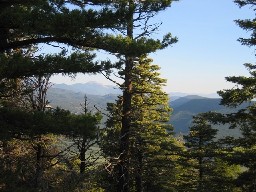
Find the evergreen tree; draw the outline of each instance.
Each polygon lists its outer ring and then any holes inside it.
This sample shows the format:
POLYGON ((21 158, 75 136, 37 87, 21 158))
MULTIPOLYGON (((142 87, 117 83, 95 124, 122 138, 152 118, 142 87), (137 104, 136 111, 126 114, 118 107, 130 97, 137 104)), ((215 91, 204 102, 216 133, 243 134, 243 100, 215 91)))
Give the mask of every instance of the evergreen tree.
MULTIPOLYGON (((243 191, 256 191, 255 162, 255 156, 256 152, 255 149, 256 143, 255 137, 256 133, 255 124, 255 105, 254 101, 256 93, 255 88, 256 83, 255 78, 256 73, 255 72, 256 67, 254 64, 246 63, 245 66, 249 71, 250 75, 249 77, 241 76, 236 76, 226 77, 227 81, 235 84, 234 88, 220 91, 217 93, 222 97, 221 104, 226 106, 235 108, 239 106, 246 101, 247 104, 244 108, 240 109, 233 113, 227 114, 209 113, 205 116, 214 123, 225 124, 229 124, 230 128, 234 129, 235 128, 241 130, 241 137, 235 138, 228 137, 222 140, 224 154, 223 155, 223 160, 229 163, 229 164, 240 165, 244 167, 244 171, 240 174, 236 180, 235 184, 243 191)), ((256 19, 246 19, 244 20, 236 20, 236 22, 241 28, 251 32, 251 36, 248 38, 240 38, 239 41, 244 45, 251 46, 255 46, 255 32, 256 28, 254 24, 256 19)), ((255 0, 235 0, 234 2, 238 4, 241 7, 246 6, 250 6, 254 8, 256 4, 255 0)))
MULTIPOLYGON (((250 46, 255 46, 256 42, 255 40, 256 38, 255 33, 255 29, 256 29, 254 24, 255 20, 255 18, 253 19, 245 19, 243 20, 239 19, 235 21, 238 25, 238 26, 247 31, 250 31, 251 33, 250 38, 241 38, 237 39, 242 43, 240 44, 250 46)), ((241 8, 245 6, 251 6, 249 7, 254 8, 256 6, 256 4, 255 0, 234 0, 235 3, 241 8)), ((252 9, 254 10, 256 9, 252 9)))
MULTIPOLYGON (((173 182, 176 176, 175 163, 179 149, 178 143, 172 134, 172 128, 166 124, 169 120, 170 110, 168 103, 168 95, 161 90, 166 80, 160 78, 158 73, 159 67, 150 63, 153 61, 145 56, 141 56, 132 71, 132 96, 131 123, 129 152, 129 172, 130 176, 129 185, 131 191, 173 191, 173 182)), ((116 104, 109 104, 108 107, 111 117, 107 122, 106 134, 103 139, 103 150, 110 162, 108 167, 114 178, 114 182, 119 180, 118 172, 116 169, 120 160, 120 155, 117 147, 121 139, 119 135, 121 130, 122 104, 123 100, 121 95, 116 104)), ((116 189, 112 189, 112 191, 116 191, 116 189)))
POLYGON ((238 110, 238 112, 229 114, 208 114, 208 117, 213 116, 213 122, 230 124, 230 128, 235 129, 233 128, 239 129, 241 133, 241 137, 237 138, 226 138, 224 142, 227 149, 232 156, 226 159, 232 163, 246 167, 245 171, 238 177, 236 182, 239 187, 244 191, 256 191, 255 174, 255 157, 256 153, 255 148, 256 144, 255 135, 256 137, 255 121, 256 123, 255 114, 255 110, 256 106, 253 100, 255 97, 255 93, 254 89, 255 85, 255 66, 250 64, 246 64, 250 72, 251 76, 249 77, 240 76, 238 77, 229 77, 225 78, 230 82, 235 83, 238 85, 232 89, 224 90, 218 92, 222 98, 221 103, 224 105, 231 107, 236 107, 245 102, 249 102, 246 108, 238 110))
POLYGON ((208 186, 209 187, 212 181, 210 177, 214 176, 212 172, 213 168, 213 163, 216 151, 216 146, 214 143, 214 138, 216 137, 217 131, 216 129, 212 129, 210 124, 201 116, 200 115, 194 117, 193 124, 188 135, 184 136, 185 142, 186 140, 185 145, 188 149, 187 155, 189 159, 193 159, 194 160, 193 167, 196 172, 197 172, 196 177, 197 177, 195 186, 192 182, 192 185, 194 185, 191 190, 198 191, 205 191, 209 190, 208 186))
MULTIPOLYGON (((0 54, 1 61, 0 74, 0 79, 7 77, 10 78, 25 76, 40 75, 56 73, 63 73, 67 74, 80 72, 85 73, 96 73, 105 68, 110 66, 110 61, 95 62, 95 54, 90 53, 90 48, 105 50, 112 53, 131 54, 148 52, 154 47, 159 46, 159 43, 144 39, 139 41, 130 40, 125 37, 112 35, 113 33, 107 34, 109 30, 122 29, 127 17, 127 11, 121 7, 114 9, 108 5, 113 5, 112 1, 77 0, 61 1, 50 0, 18 1, 6 1, 2 0, 0 3, 0 54), (26 55, 27 51, 43 44, 53 44, 54 47, 59 47, 56 54, 41 54, 36 56, 26 55), (70 52, 65 45, 75 50, 70 52)), ((121 5, 127 1, 120 1, 121 5)))
POLYGON ((237 178, 241 171, 240 166, 235 165, 231 164, 227 161, 228 154, 231 155, 227 150, 227 146, 220 142, 224 140, 217 141, 216 137, 218 129, 213 129, 212 126, 206 117, 207 117, 207 113, 203 113, 194 117, 193 124, 190 128, 190 131, 188 135, 184 136, 185 141, 185 145, 187 149, 184 154, 185 159, 182 159, 183 163, 184 171, 181 175, 181 181, 183 177, 184 178, 180 186, 181 190, 179 191, 187 191, 189 187, 190 191, 201 191, 203 192, 208 191, 217 192, 232 191, 236 191, 237 189, 234 184, 234 180, 237 178))
POLYGON ((119 72, 125 82, 119 87, 123 90, 122 103, 122 118, 121 120, 122 124, 120 132, 119 155, 120 159, 119 164, 119 191, 129 191, 129 173, 130 167, 129 169, 130 143, 131 129, 132 115, 132 99, 133 95, 132 90, 133 90, 132 85, 133 87, 132 71, 135 65, 137 59, 143 55, 166 47, 171 44, 176 42, 178 40, 176 38, 172 38, 171 34, 167 34, 162 41, 147 38, 151 33, 158 29, 158 24, 150 24, 149 20, 159 12, 168 8, 171 4, 173 0, 163 1, 149 1, 151 0, 141 1, 128 0, 126 1, 122 1, 119 3, 113 3, 114 7, 123 10, 127 13, 123 27, 120 32, 124 35, 127 42, 130 42, 127 51, 123 53, 122 49, 117 51, 120 60, 119 64, 121 68, 119 72), (139 48, 141 49, 137 49, 141 43, 145 46, 139 48), (136 49, 133 48, 135 44, 136 49))
MULTIPOLYGON (((22 190, 28 189, 39 190, 46 190, 45 185, 49 187, 56 184, 55 188, 60 185, 55 183, 54 176, 61 180, 69 177, 68 171, 74 172, 73 177, 77 176, 71 180, 78 182, 93 182, 84 179, 84 177, 80 177, 76 172, 71 170, 76 166, 69 166, 75 162, 70 161, 70 154, 65 150, 70 150, 73 145, 65 147, 53 142, 60 134, 75 138, 75 142, 80 152, 80 172, 85 172, 85 168, 91 168, 96 164, 95 160, 89 161, 91 156, 85 159, 87 149, 93 142, 97 135, 97 129, 101 116, 98 114, 94 115, 90 114, 72 114, 68 111, 59 108, 55 109, 47 109, 45 104, 49 102, 45 98, 49 81, 42 81, 43 77, 39 78, 39 83, 31 84, 26 91, 29 91, 27 98, 30 102, 29 108, 16 107, 16 109, 4 107, 0 111, 0 126, 1 130, 7 130, 10 135, 8 139, 4 134, 1 141, 3 152, 0 156, 0 160, 2 163, 1 171, 10 175, 4 176, 1 181, 5 189, 19 190, 17 186, 10 187, 12 182, 8 179, 13 177, 13 180, 22 183, 23 187, 22 190), (28 167, 24 168, 19 161, 15 162, 16 155, 14 150, 19 150, 19 147, 15 145, 22 145, 24 154, 20 160, 29 161, 28 167), (22 173, 16 172, 16 169, 25 169, 22 173), (24 179, 20 179, 20 174, 25 174, 24 179), (12 162, 12 166, 8 166, 8 162, 12 162), (70 170, 61 171, 65 167, 70 170), (58 175, 62 172, 62 178, 58 175), (91 141, 88 145, 85 144, 91 141), (88 162, 83 161, 88 159, 88 162)), ((62 138, 67 142, 68 138, 62 138)))
POLYGON ((132 76, 133 81, 132 116, 132 124, 131 135, 136 138, 132 139, 131 150, 134 155, 134 164, 138 167, 134 169, 135 171, 136 191, 172 191, 173 187, 172 183, 175 179, 176 170, 174 169, 176 156, 179 150, 178 143, 173 136, 172 127, 166 124, 169 120, 170 116, 169 99, 167 94, 162 91, 162 87, 166 81, 160 78, 158 72, 159 66, 151 64, 152 60, 144 56, 139 59, 139 63, 135 65, 132 76))
POLYGON ((74 115, 73 118, 74 123, 73 128, 73 129, 69 130, 72 132, 73 140, 80 154, 79 153, 80 167, 80 173, 85 173, 86 169, 87 168, 91 168, 98 159, 99 155, 96 150, 90 153, 90 149, 98 144, 98 126, 100 123, 101 119, 102 119, 100 114, 99 113, 93 114, 92 113, 88 111, 87 101, 87 97, 85 95, 84 108, 84 113, 79 115, 74 115), (88 157, 85 156, 87 155, 88 157))
POLYGON ((0 56, 1 60, 0 73, 0 79, 21 77, 26 76, 51 74, 54 73, 63 73, 67 74, 81 72, 97 72, 111 66, 110 62, 94 62, 94 55, 90 54, 90 48, 101 49, 117 54, 123 63, 123 72, 124 84, 120 87, 123 89, 122 117, 122 124, 120 133, 119 152, 120 157, 119 166, 119 182, 118 191, 129 191, 129 169, 130 149, 130 135, 133 132, 131 128, 132 116, 132 71, 135 65, 136 59, 145 53, 149 53, 166 47, 172 43, 176 42, 176 38, 171 38, 170 34, 166 35, 162 41, 146 38, 151 32, 157 29, 156 25, 147 25, 150 18, 160 11, 165 9, 170 5, 172 1, 135 1, 131 0, 121 1, 100 1, 96 0, 86 1, 79 0, 61 1, 47 1, 41 0, 16 2, 18 1, 8 1, 1 0, 0 17, 0 56), (27 51, 40 43, 58 43, 66 45, 78 51, 69 53, 67 50, 61 51, 55 55, 26 55, 27 51), (138 24, 142 27, 142 32, 136 36, 134 33, 134 26, 138 24), (117 35, 107 34, 108 29, 117 29, 121 32, 117 35), (69 6, 74 6, 74 9, 70 9, 69 6))

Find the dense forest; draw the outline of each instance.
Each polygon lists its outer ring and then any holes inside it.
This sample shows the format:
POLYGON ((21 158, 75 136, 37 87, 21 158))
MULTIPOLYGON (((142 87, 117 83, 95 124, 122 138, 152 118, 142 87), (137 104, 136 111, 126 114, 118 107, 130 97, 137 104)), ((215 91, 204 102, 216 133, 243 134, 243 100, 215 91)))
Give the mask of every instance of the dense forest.
MULTIPOLYGON (((159 68, 148 55, 178 42, 177 38, 168 33, 160 39, 150 38, 161 24, 152 22, 154 17, 160 12, 170 8, 174 0, 115 0, 0 0, 0 190, 5 192, 34 191, 49 192, 47 191, 144 192, 252 192, 256 191, 256 124, 255 114, 256 110, 255 100, 256 90, 256 66, 249 63, 245 64, 250 76, 233 76, 225 79, 234 84, 234 88, 219 91, 221 105, 232 108, 224 113, 207 111, 194 116, 187 135, 175 135, 169 120, 173 110, 169 105, 169 97, 162 89, 166 82, 160 75, 159 68), (122 94, 117 97, 115 101, 107 104, 105 109, 88 107, 88 99, 85 94, 80 113, 75 113, 64 108, 53 107, 47 98, 47 94, 52 85, 50 81, 51 76, 55 74, 74 76, 78 73, 89 74, 100 73, 118 86, 122 94), (227 135, 220 137, 214 126, 221 125, 240 131, 240 136, 227 135), (115 61, 100 60, 96 53, 99 49, 116 58, 115 61), (111 78, 114 72, 116 77, 122 79, 122 84, 111 78), (54 49, 54 54, 41 47, 48 46, 54 49), (103 116, 106 122, 102 125, 103 116)), ((250 38, 239 38, 242 45, 252 46, 256 44, 255 19, 238 20, 234 21, 243 29, 251 33, 250 38)), ((239 7, 250 6, 255 10, 256 0, 233 0, 239 7)))

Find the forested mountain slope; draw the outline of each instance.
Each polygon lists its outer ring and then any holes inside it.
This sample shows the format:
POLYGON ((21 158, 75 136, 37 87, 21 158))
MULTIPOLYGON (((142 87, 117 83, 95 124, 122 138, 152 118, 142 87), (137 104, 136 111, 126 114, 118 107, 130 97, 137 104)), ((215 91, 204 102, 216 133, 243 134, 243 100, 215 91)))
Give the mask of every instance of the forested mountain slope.
POLYGON ((110 102, 114 102, 118 95, 114 94, 100 95, 96 95, 88 94, 80 92, 74 92, 74 91, 57 88, 52 88, 50 89, 49 89, 47 97, 49 101, 51 106, 56 107, 58 106, 62 108, 67 109, 73 112, 74 113, 78 113, 82 112, 82 106, 84 102, 84 98, 86 94, 88 102, 88 105, 89 109, 93 111, 98 110, 96 109, 102 110, 104 111, 106 107, 106 104, 110 102))
POLYGON ((84 83, 78 83, 70 85, 64 84, 57 84, 53 85, 53 88, 58 88, 68 90, 75 92, 79 92, 84 93, 91 95, 102 95, 100 96, 106 95, 111 93, 112 94, 121 94, 121 90, 114 86, 110 85, 104 85, 97 82, 91 81, 90 82, 84 83))
MULTIPOLYGON (((189 96, 182 97, 170 102, 170 106, 173 108, 173 112, 171 116, 170 123, 174 126, 174 130, 176 134, 187 134, 192 121, 192 117, 197 114, 204 112, 213 111, 225 113, 234 111, 234 109, 227 108, 219 104, 221 99, 217 98, 216 99, 203 97, 196 95, 187 95, 189 96)), ((83 92, 75 91, 70 87, 71 90, 69 90, 58 88, 50 88, 48 93, 48 97, 51 106, 55 107, 59 106, 65 109, 68 109, 75 113, 82 113, 82 105, 84 101, 84 96, 88 89, 83 89, 83 92)), ((117 97, 117 94, 95 95, 90 94, 86 94, 88 100, 88 104, 91 111, 99 110, 104 113, 106 108, 106 104, 110 102, 114 102, 117 97)), ((220 130, 218 135, 240 135, 236 130, 229 130, 227 126, 216 126, 220 130)), ((101 92, 101 90, 98 91, 101 92)))
MULTIPOLYGON (((226 106, 220 105, 220 99, 218 98, 215 99, 211 98, 202 97, 194 95, 190 96, 188 96, 182 97, 174 101, 170 102, 170 104, 173 109, 173 113, 171 117, 170 123, 174 126, 174 130, 176 134, 187 134, 191 125, 192 119, 192 117, 198 114, 198 113, 202 113, 212 111, 224 113, 228 113, 236 111, 235 110, 235 109, 224 107, 226 106)), ((215 128, 219 129, 219 135, 223 136, 224 135, 232 135, 236 136, 240 134, 237 130, 231 130, 226 126, 220 125, 222 126, 215 126, 215 128)), ((246 104, 242 104, 239 108, 241 108, 248 104, 244 103, 246 104)))

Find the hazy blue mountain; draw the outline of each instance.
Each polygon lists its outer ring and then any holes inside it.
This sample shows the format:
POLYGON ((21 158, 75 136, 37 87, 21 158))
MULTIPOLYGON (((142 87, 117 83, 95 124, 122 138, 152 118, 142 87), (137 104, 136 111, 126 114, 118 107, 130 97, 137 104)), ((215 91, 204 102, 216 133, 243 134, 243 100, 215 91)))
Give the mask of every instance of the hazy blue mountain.
POLYGON ((207 99, 207 98, 196 95, 186 95, 188 96, 180 97, 174 100, 170 100, 170 104, 172 108, 176 108, 182 105, 183 105, 183 104, 195 99, 207 99))
POLYGON ((172 101, 174 101, 180 98, 179 96, 169 96, 169 100, 172 101))
MULTIPOLYGON (((186 134, 189 132, 189 128, 191 125, 192 121, 192 117, 198 114, 198 113, 202 113, 210 111, 212 111, 224 113, 230 113, 235 111, 235 109, 224 107, 226 106, 220 105, 220 99, 218 98, 212 99, 214 98, 208 98, 192 95, 194 96, 190 96, 182 97, 170 103, 170 104, 173 109, 173 113, 171 117, 170 122, 174 127, 174 129, 175 133, 180 134, 186 134)), ((224 126, 222 125, 213 127, 219 130, 219 135, 225 136, 230 135, 237 136, 240 134, 238 130, 232 130, 228 129, 228 126, 224 126)), ((244 108, 244 107, 249 104, 244 103, 246 104, 242 104, 239 108, 244 108)))
POLYGON ((92 82, 82 83, 78 83, 70 85, 64 84, 57 84, 53 85, 53 88, 58 88, 68 90, 75 92, 79 92, 88 94, 93 95, 98 95, 115 94, 121 94, 121 90, 114 86, 110 85, 104 85, 97 82, 91 81, 92 82))
MULTIPOLYGON (((47 99, 49 100, 51 106, 56 107, 58 106, 62 108, 67 109, 75 113, 79 113, 82 112, 84 100, 85 93, 79 92, 74 92, 74 91, 57 88, 50 88, 47 95, 47 99)), ((86 94, 87 98, 87 101, 89 109, 93 111, 100 110, 104 112, 106 108, 106 104, 111 102, 115 102, 116 97, 118 96, 116 94, 98 95, 86 94)))
MULTIPOLYGON (((106 86, 99 83, 91 82, 84 84, 75 84, 71 85, 61 84, 57 84, 50 88, 48 92, 48 99, 53 107, 59 106, 65 109, 67 109, 75 113, 82 113, 82 105, 84 101, 84 95, 86 94, 88 98, 88 103, 90 110, 95 111, 99 110, 104 113, 106 109, 106 104, 110 102, 115 102, 116 97, 121 94, 120 90, 116 89, 112 86, 106 86)), ((220 100, 219 98, 209 98, 201 96, 195 95, 186 95, 186 93, 170 93, 171 98, 170 105, 173 109, 173 113, 171 117, 170 123, 174 126, 175 133, 187 134, 191 125, 192 119, 193 116, 199 113, 211 111, 224 112, 222 113, 229 112, 233 110, 220 105, 219 106, 220 100)), ((222 126, 216 128, 220 129, 220 135, 230 135, 230 130, 226 127, 222 126)))
POLYGON ((189 96, 182 97, 174 101, 170 104, 173 109, 173 113, 171 117, 170 123, 174 126, 176 134, 177 133, 181 133, 185 134, 189 132, 189 127, 192 121, 192 117, 197 114, 209 111, 218 111, 226 108, 223 106, 219 105, 221 99, 217 99, 207 98, 195 95, 191 95, 189 96))
POLYGON ((170 92, 169 94, 169 98, 171 102, 176 100, 180 98, 187 97, 187 96, 192 97, 194 96, 195 98, 197 97, 212 98, 220 98, 218 94, 217 93, 203 94, 197 93, 191 94, 179 92, 170 92))
MULTIPOLYGON (((69 85, 62 83, 64 84, 55 84, 54 83, 53 88, 58 88, 68 90, 75 92, 79 92, 93 95, 97 95, 116 94, 120 94, 122 93, 120 89, 118 87, 110 85, 104 85, 98 82, 92 81, 85 83, 78 83, 69 85)), ((182 97, 184 97, 190 95, 191 95, 191 94, 180 92, 171 92, 170 94, 169 92, 170 98, 170 100, 173 101, 182 97)), ((219 96, 215 93, 209 94, 198 94, 196 93, 192 95, 196 95, 203 97, 212 98, 216 98, 219 96)))

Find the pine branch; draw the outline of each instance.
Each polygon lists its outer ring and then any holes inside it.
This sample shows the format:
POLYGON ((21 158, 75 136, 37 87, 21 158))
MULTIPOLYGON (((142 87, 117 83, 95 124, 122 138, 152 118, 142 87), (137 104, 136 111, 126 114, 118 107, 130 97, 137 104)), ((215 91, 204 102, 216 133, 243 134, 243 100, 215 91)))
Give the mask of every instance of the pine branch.
POLYGON ((114 83, 120 87, 121 87, 123 86, 116 81, 112 79, 107 75, 105 74, 101 71, 100 73, 107 79, 114 83))

